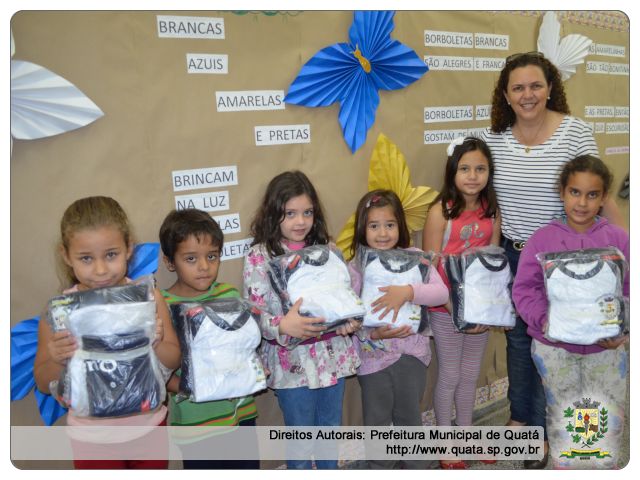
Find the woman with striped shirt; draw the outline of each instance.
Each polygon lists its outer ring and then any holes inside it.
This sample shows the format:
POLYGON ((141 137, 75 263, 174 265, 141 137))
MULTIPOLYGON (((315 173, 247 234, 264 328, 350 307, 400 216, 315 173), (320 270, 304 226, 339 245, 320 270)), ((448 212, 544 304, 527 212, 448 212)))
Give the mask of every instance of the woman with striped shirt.
MULTIPOLYGON (((538 51, 508 56, 494 89, 492 101, 491 126, 480 136, 490 148, 495 164, 494 185, 502 218, 502 245, 505 249, 515 277, 519 256, 526 242, 533 232, 564 212, 557 188, 558 175, 565 163, 578 156, 587 154, 600 156, 590 127, 583 121, 571 116, 559 70, 538 51)), ((526 325, 518 316, 515 328, 507 331, 507 364, 509 383, 508 395, 511 405, 511 417, 508 425, 545 426, 545 397, 540 378, 531 359, 531 339, 526 332, 526 325)), ((603 207, 603 215, 614 223, 621 225, 622 219, 615 203, 611 198, 603 207)), ((544 468, 547 462, 548 445, 545 431, 545 455, 543 460, 525 460, 524 468, 544 468)))

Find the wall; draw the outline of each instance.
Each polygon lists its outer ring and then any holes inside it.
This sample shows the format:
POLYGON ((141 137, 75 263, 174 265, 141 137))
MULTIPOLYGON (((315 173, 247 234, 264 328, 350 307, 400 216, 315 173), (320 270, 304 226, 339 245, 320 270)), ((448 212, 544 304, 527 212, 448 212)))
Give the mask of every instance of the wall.
MULTIPOLYGON (((80 197, 99 194, 115 197, 129 213, 138 242, 156 242, 159 224, 175 203, 172 185, 172 171, 237 165, 238 185, 185 193, 229 191, 230 209, 218 214, 239 213, 242 232, 227 235, 226 242, 246 239, 254 211, 268 181, 280 171, 296 168, 305 171, 313 181, 325 206, 331 235, 336 236, 366 190, 369 161, 378 133, 385 133, 406 156, 413 184, 439 188, 444 168, 446 144, 424 144, 424 131, 486 127, 489 120, 423 123, 425 106, 488 105, 498 71, 451 71, 434 69, 406 89, 381 92, 375 122, 364 145, 353 155, 344 142, 338 120, 338 106, 311 108, 289 105, 283 110, 221 112, 216 109, 217 91, 286 90, 303 64, 322 47, 347 40, 353 14, 347 11, 281 12, 60 12, 24 11, 14 14, 11 25, 16 47, 14 58, 44 66, 75 84, 106 113, 90 126, 41 140, 14 140, 11 156, 11 325, 37 314, 59 289, 53 260, 60 218, 67 205, 80 197), (224 19, 224 40, 158 38, 157 15, 213 17, 224 19), (311 143, 256 147, 254 126, 309 124, 311 143), (229 67, 227 75, 187 74, 186 53, 227 54, 229 67)), ((420 57, 452 56, 505 58, 510 53, 535 50, 541 12, 400 11, 396 15, 393 37, 415 50, 420 57), (508 37, 507 49, 454 48, 450 46, 425 46, 424 30, 499 34, 508 37)), ((588 74, 583 64, 565 84, 572 113, 593 123, 629 122, 628 118, 585 117, 585 106, 629 106, 629 75, 588 74)), ((629 64, 628 18, 613 12, 559 12, 563 34, 582 33, 598 44, 624 47, 624 57, 590 54, 586 61, 629 64)), ((629 153, 606 155, 608 147, 629 147, 629 134, 595 134, 602 158, 613 168, 618 186, 629 170, 629 153)), ((488 385, 506 376, 503 335, 494 332, 486 354, 479 386, 488 385)), ((39 424, 32 397, 12 404, 13 424, 39 424)), ((361 419, 357 381, 348 381, 345 421, 356 425, 361 419)), ((261 425, 282 421, 270 393, 260 396, 261 425)), ((242 259, 223 261, 219 278, 240 286, 242 259)), ((169 286, 173 277, 161 267, 158 276, 160 286, 169 286)), ((617 199, 622 211, 628 219, 629 202, 617 199)), ((433 385, 435 362, 428 374, 433 385)), ((424 408, 430 408, 431 400, 425 395, 424 408)))

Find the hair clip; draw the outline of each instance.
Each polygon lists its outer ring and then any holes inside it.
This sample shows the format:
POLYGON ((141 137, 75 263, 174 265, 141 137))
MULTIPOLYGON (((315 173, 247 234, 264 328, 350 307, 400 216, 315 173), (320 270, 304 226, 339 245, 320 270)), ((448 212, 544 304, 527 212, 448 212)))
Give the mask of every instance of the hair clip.
POLYGON ((449 157, 452 156, 454 151, 455 147, 463 144, 465 140, 465 136, 459 136, 451 142, 447 148, 447 154, 449 157))
POLYGON ((365 206, 367 209, 371 207, 371 206, 379 201, 381 197, 378 195, 373 195, 367 202, 365 206))

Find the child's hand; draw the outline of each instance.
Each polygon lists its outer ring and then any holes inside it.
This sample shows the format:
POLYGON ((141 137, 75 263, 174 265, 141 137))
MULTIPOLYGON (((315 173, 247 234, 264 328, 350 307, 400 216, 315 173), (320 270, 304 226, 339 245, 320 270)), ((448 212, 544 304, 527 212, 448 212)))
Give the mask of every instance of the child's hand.
POLYGON ((156 328, 154 338, 152 343, 152 347, 154 348, 163 340, 164 336, 164 329, 163 322, 160 316, 156 314, 156 328))
POLYGON ((608 349, 615 349, 629 340, 629 334, 611 338, 603 339, 596 343, 603 348, 608 349))
POLYGON ((485 332, 489 330, 490 326, 478 324, 474 327, 470 329, 464 331, 465 334, 480 334, 485 332))
POLYGON ((413 300, 413 288, 409 285, 405 285, 403 286, 394 286, 380 287, 379 290, 386 293, 373 302, 372 303, 372 313, 374 314, 379 311, 384 310, 379 316, 380 320, 387 315, 392 309, 394 312, 392 322, 396 321, 398 312, 404 303, 413 300))
POLYGON ((64 408, 69 408, 70 406, 65 400, 63 396, 59 393, 59 379, 55 379, 57 380, 52 380, 49 384, 49 390, 54 399, 64 408))
POLYGON ((302 303, 302 298, 299 298, 285 316, 281 320, 279 326, 279 333, 302 339, 303 340, 321 335, 326 329, 323 325, 315 325, 313 324, 324 323, 325 319, 318 317, 304 317, 299 314, 299 309, 302 303))
POLYGON ((395 338, 405 338, 413 334, 411 327, 412 326, 406 325, 400 327, 394 328, 390 325, 383 325, 372 330, 370 336, 372 340, 386 339, 395 338))
POLYGON ((173 373, 168 381, 167 380, 166 387, 167 391, 174 393, 178 393, 179 391, 180 377, 178 377, 174 372, 174 375, 173 373))
POLYGON ((47 347, 52 360, 62 365, 65 365, 68 359, 72 357, 75 351, 78 347, 76 340, 69 330, 63 330, 53 334, 51 341, 48 343, 47 347))
POLYGON ((342 336, 346 336, 353 333, 361 328, 361 322, 356 321, 352 319, 350 319, 342 325, 335 330, 337 334, 342 336))

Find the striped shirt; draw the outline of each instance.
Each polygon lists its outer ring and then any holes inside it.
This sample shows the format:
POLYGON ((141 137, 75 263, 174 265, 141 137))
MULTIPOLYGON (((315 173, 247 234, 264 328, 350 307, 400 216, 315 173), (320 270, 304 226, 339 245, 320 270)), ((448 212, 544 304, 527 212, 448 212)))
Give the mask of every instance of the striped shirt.
POLYGON ((516 140, 510 126, 503 133, 494 133, 487 129, 480 136, 490 148, 495 165, 494 185, 502 218, 502 234, 512 241, 526 241, 536 230, 564 212, 563 204, 559 195, 557 183, 558 177, 565 163, 581 155, 589 154, 600 157, 590 126, 581 120, 570 116, 565 116, 553 135, 539 146, 526 147, 516 140))

